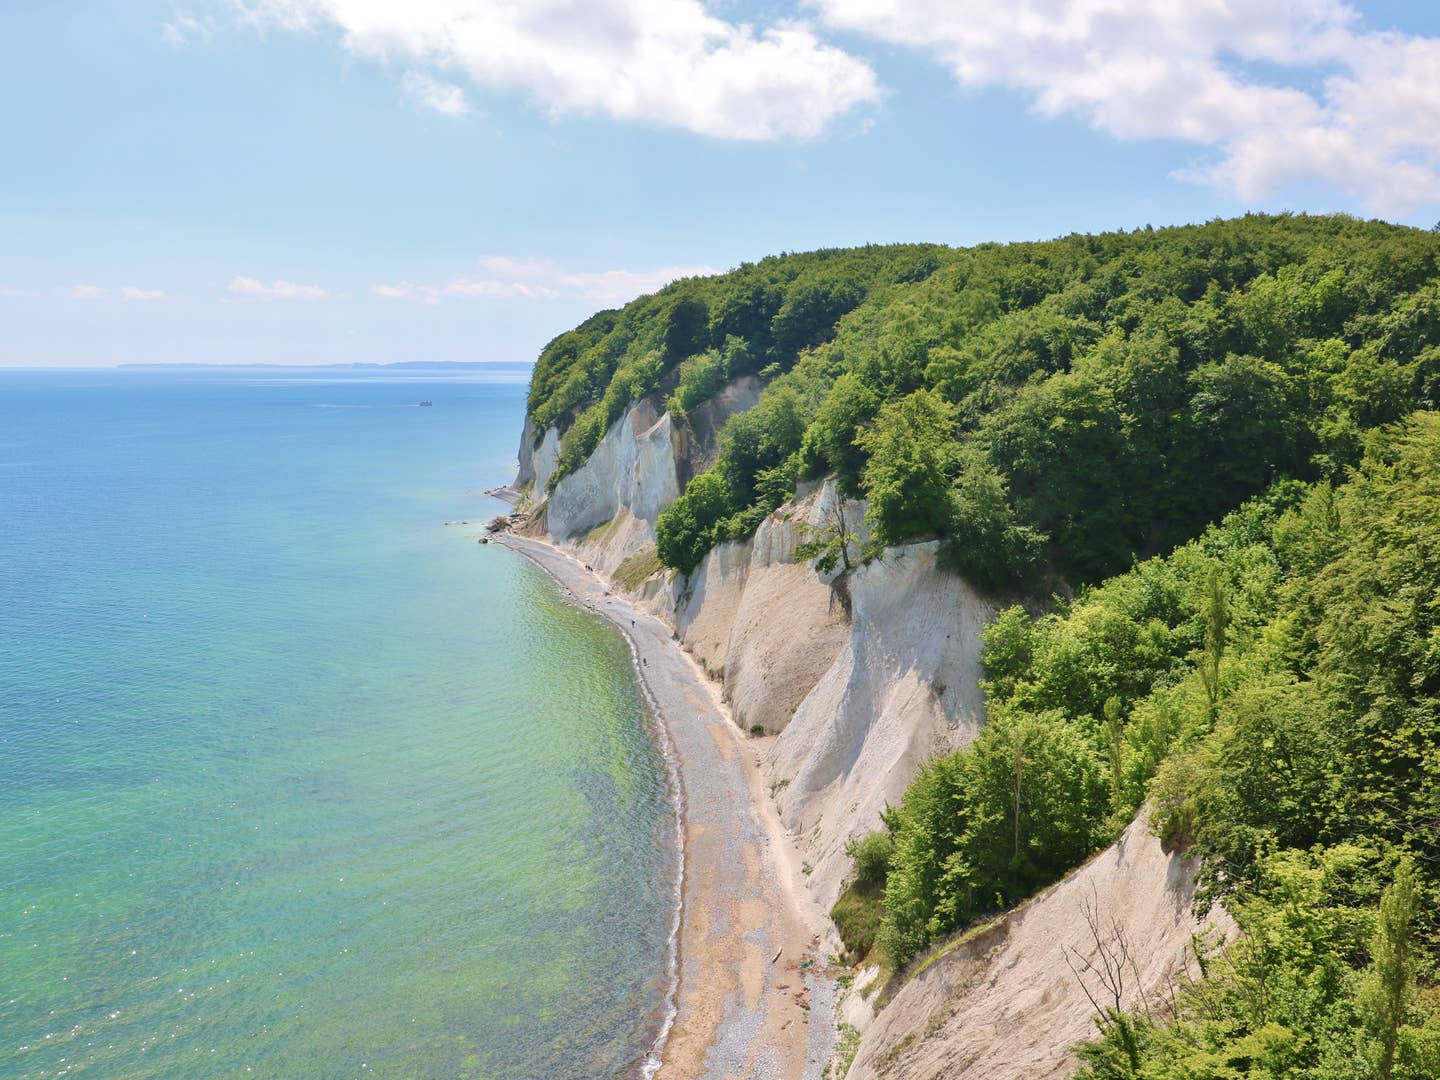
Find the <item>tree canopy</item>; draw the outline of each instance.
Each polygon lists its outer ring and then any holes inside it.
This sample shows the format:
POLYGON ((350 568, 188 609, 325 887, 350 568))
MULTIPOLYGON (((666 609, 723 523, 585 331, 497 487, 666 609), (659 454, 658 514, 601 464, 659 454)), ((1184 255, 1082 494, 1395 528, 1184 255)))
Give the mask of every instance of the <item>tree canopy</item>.
POLYGON ((1201 225, 958 249, 921 245, 881 246, 772 257, 715 277, 683 280, 614 312, 602 312, 546 346, 536 366, 528 406, 537 436, 552 424, 564 431, 558 478, 579 465, 632 399, 658 393, 681 415, 742 374, 762 374, 768 385, 745 437, 730 440, 715 467, 725 498, 703 488, 704 508, 682 499, 673 507, 660 557, 687 571, 712 544, 747 533, 791 492, 784 481, 833 473, 851 493, 869 496, 872 531, 889 542, 935 536, 955 541, 956 565, 984 583, 1031 581, 1040 565, 1074 584, 1098 581, 1149 555, 1169 550, 1281 477, 1339 480, 1359 459, 1367 431, 1440 401, 1440 235, 1341 216, 1253 215, 1201 225))

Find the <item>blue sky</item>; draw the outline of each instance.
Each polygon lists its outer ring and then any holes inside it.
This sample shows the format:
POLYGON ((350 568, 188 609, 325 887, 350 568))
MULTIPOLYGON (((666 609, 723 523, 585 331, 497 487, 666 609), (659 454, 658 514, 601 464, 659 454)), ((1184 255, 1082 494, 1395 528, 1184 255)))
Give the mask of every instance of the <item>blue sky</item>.
POLYGON ((7 0, 0 8, 0 365, 531 359, 543 342, 599 307, 618 304, 682 271, 721 269, 774 252, 871 241, 930 240, 958 244, 1201 220, 1251 209, 1341 210, 1429 226, 1440 216, 1440 15, 1430 3, 1345 5, 1332 0, 1257 0, 1238 16, 1218 0, 1199 0, 1167 14, 1140 0, 1029 0, 1009 6, 918 0, 804 0, 755 4, 690 0, 534 0, 522 5, 461 0, 199 0, 195 2, 7 0))

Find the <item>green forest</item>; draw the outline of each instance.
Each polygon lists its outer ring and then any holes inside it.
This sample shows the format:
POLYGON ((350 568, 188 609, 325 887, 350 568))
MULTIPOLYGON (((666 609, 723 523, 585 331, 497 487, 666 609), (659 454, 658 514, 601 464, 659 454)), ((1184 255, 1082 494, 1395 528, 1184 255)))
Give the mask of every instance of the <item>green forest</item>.
POLYGON ((1197 946, 1194 972, 1161 1007, 1100 1011, 1096 1040, 1082 1049, 1086 1079, 1440 1077, 1440 412, 1440 234, 1347 217, 1255 216, 1194 226, 961 249, 926 246, 875 247, 770 258, 718 277, 681 281, 618 312, 603 312, 548 345, 537 364, 528 406, 537 436, 553 424, 563 431, 559 476, 579 465, 632 399, 653 394, 681 417, 739 375, 765 381, 759 404, 723 427, 718 458, 662 515, 656 527, 659 558, 680 573, 695 568, 715 543, 746 536, 804 480, 830 475, 868 505, 869 559, 909 539, 940 539, 950 568, 1009 604, 985 634, 987 724, 970 748, 929 762, 877 833, 854 842, 855 880, 833 912, 848 945, 901 971, 936 944, 1030 896, 1112 841, 1145 806, 1164 845, 1201 856, 1200 905, 1224 904, 1242 931, 1222 947, 1197 946))
POLYGON ((760 405, 728 424, 719 460, 663 516, 657 530, 661 559, 685 572, 716 542, 745 536, 803 480, 830 473, 870 502, 872 533, 879 546, 921 537, 946 537, 957 569, 978 583, 1002 590, 1055 577, 1074 585, 1097 581, 1183 542, 1279 477, 1338 480, 1361 457, 1364 432, 1440 397, 1440 235, 1346 217, 1254 216, 1196 226, 969 248, 890 246, 773 257, 716 277, 683 280, 617 311, 602 312, 548 344, 536 364, 528 405, 536 436, 554 424, 564 435, 555 482, 583 462, 630 401, 655 393, 681 414, 741 374, 768 380, 760 405))
POLYGON ((1171 554, 1146 561, 1034 619, 1019 605, 1006 610, 986 633, 988 724, 969 749, 930 762, 887 818, 888 829, 864 842, 873 854, 859 875, 886 879, 876 941, 901 966, 930 944, 1033 893, 1114 839, 1148 800, 1153 827, 1169 850, 1198 851, 1202 860, 1200 904, 1224 903, 1242 929, 1237 943, 1197 961, 1208 978, 1177 988, 1173 1015, 1110 1012, 1100 1017, 1101 1041, 1085 1049, 1086 1078, 1440 1077, 1440 993, 1433 989, 1440 952, 1440 503, 1440 413, 1420 412, 1399 425, 1372 432, 1362 461, 1341 484, 1280 482, 1171 554))

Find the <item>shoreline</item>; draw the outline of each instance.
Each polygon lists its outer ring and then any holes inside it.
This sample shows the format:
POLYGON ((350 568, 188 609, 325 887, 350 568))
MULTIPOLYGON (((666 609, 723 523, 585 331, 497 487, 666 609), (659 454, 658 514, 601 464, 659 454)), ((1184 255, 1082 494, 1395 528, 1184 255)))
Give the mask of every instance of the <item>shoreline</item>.
POLYGON ((607 618, 627 638, 638 679, 658 727, 674 793, 680 856, 676 932, 670 952, 671 998, 643 1076, 676 1077, 820 1078, 833 1048, 835 986, 825 973, 815 906, 796 879, 796 857, 763 786, 755 745, 737 729, 716 685, 674 638, 669 625, 615 593, 610 583, 565 550, 545 541, 500 531, 489 539, 538 565, 575 602, 607 618))
MULTIPOLYGON (((663 1063, 663 1053, 677 1014, 680 985, 679 948, 684 906, 685 858, 684 826, 685 816, 684 787, 673 739, 661 715, 661 711, 644 673, 645 668, 633 637, 614 618, 608 618, 620 631, 628 647, 636 680, 650 712, 672 795, 671 805, 676 845, 676 887, 674 899, 674 915, 668 940, 666 962, 666 990, 659 1029, 648 1050, 639 1075, 645 1080, 653 1080, 663 1063)), ((593 611, 594 607, 574 594, 569 586, 531 549, 507 542, 513 538, 510 533, 491 535, 490 540, 515 552, 534 564, 555 582, 567 600, 593 611)), ((497 491, 488 491, 491 496, 503 498, 497 491)))

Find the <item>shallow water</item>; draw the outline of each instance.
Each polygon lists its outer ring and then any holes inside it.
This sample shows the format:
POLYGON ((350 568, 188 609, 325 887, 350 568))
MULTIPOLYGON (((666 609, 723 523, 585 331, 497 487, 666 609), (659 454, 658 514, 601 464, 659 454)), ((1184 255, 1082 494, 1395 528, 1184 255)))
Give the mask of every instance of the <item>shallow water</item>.
POLYGON ((511 476, 527 373, 514 369, 460 379, 424 374, 253 371, 0 373, 0 1076, 602 1077, 634 1069, 653 1038, 663 995, 674 854, 663 763, 649 735, 623 640, 611 626, 563 601, 551 581, 522 557, 474 542, 475 525, 502 509, 480 491, 511 476))

